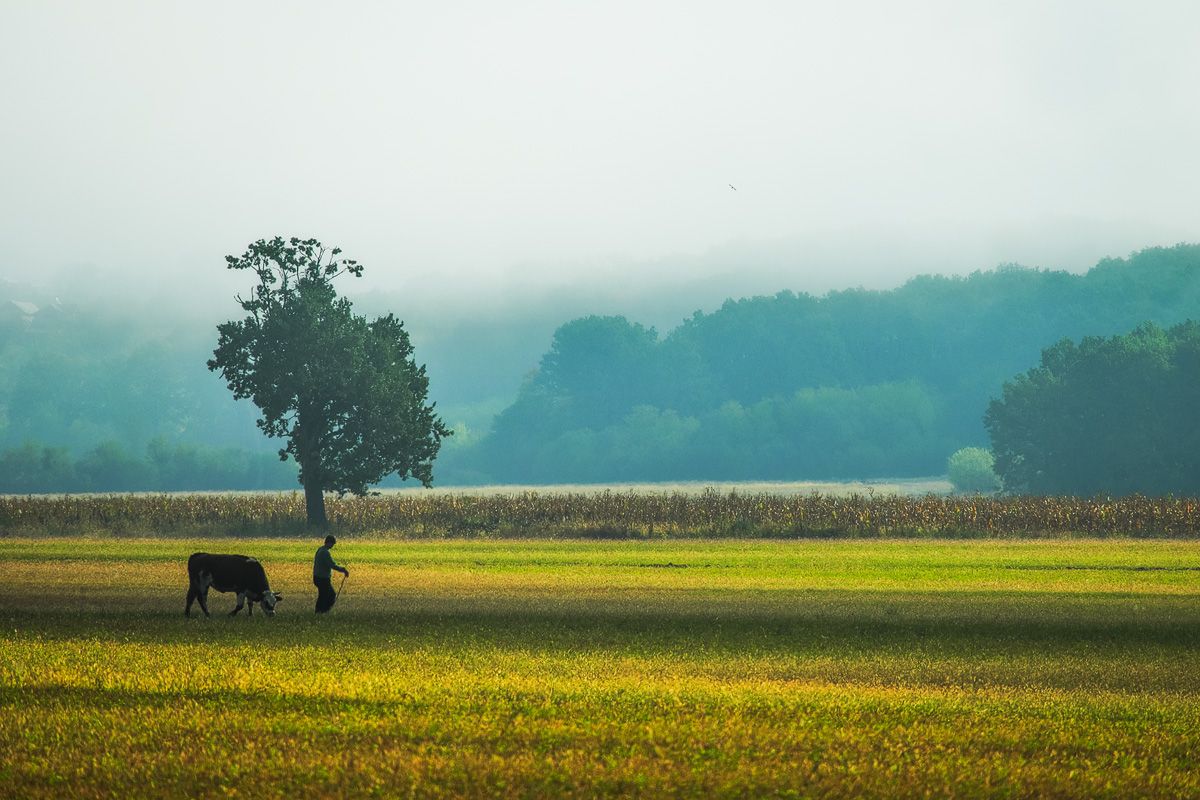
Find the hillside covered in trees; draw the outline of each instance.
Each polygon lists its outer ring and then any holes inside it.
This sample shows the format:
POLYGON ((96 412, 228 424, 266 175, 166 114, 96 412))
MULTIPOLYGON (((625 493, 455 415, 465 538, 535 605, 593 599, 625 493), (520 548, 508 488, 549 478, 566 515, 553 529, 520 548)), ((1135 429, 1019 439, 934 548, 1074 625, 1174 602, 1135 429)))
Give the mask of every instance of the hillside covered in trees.
POLYGON ((847 290, 820 297, 791 293, 729 301, 712 314, 698 313, 665 335, 621 317, 584 317, 563 325, 514 403, 497 416, 490 434, 473 446, 449 452, 439 467, 441 480, 455 482, 529 482, 860 478, 941 473, 948 455, 963 446, 987 444, 983 414, 1006 380, 1036 364, 1042 350, 1065 338, 1120 334, 1149 321, 1166 327, 1200 315, 1200 246, 1145 249, 1127 259, 1106 259, 1085 274, 1006 267, 962 277, 921 276, 892 291, 847 290))

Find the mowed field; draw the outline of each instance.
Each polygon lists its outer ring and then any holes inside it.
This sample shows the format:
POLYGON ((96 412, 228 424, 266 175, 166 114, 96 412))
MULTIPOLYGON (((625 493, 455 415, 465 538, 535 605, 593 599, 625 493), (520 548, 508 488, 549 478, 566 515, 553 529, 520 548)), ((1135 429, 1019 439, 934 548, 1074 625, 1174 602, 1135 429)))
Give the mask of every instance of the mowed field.
POLYGON ((0 600, 0 797, 182 796, 290 797, 383 796, 949 796, 1200 797, 1200 542, 1155 540, 809 541, 376 541, 345 537, 333 554, 353 572, 332 615, 315 618, 310 573, 315 540, 5 538, 0 600), (283 599, 276 617, 230 618, 232 595, 210 595, 213 618, 183 618, 186 556, 196 550, 257 555, 283 599))

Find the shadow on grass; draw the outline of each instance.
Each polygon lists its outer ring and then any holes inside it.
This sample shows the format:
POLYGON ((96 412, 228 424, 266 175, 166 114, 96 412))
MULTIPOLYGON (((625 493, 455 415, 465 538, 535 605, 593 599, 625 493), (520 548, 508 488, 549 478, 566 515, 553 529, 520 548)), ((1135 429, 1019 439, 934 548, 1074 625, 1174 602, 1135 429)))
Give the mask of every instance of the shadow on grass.
POLYGON ((391 596, 371 609, 344 602, 326 617, 313 615, 306 599, 282 608, 275 617, 228 617, 225 606, 210 601, 214 616, 185 618, 179 609, 163 610, 123 607, 56 608, 30 604, 0 610, 0 630, 51 640, 110 638, 122 642, 181 644, 261 643, 267 647, 330 643, 358 647, 400 643, 452 647, 459 643, 496 648, 586 651, 631 647, 689 652, 697 648, 747 652, 893 649, 988 652, 1010 648, 1054 649, 1085 646, 1117 649, 1161 647, 1200 652, 1200 609, 1189 596, 1056 593, 913 593, 822 590, 786 595, 709 596, 683 593, 569 598, 505 596, 461 598, 432 595, 391 596))
POLYGON ((424 701, 411 697, 397 697, 384 700, 369 700, 324 694, 318 695, 291 694, 275 692, 256 692, 226 688, 215 690, 174 689, 153 691, 122 688, 102 688, 56 685, 20 687, 0 686, 0 709, 34 707, 49 709, 58 708, 70 710, 85 709, 100 711, 128 711, 133 708, 177 709, 181 703, 191 703, 217 714, 232 712, 254 712, 254 717, 269 714, 329 714, 357 711, 373 715, 394 714, 399 708, 420 709, 432 707, 435 701, 424 701))

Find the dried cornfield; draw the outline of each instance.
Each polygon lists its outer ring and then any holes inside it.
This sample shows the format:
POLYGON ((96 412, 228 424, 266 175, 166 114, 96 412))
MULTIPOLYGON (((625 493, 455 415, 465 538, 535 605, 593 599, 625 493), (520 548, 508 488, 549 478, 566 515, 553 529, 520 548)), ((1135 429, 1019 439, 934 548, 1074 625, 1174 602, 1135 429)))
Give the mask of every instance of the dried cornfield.
MULTIPOLYGON (((789 495, 708 490, 700 493, 627 491, 460 494, 440 492, 403 492, 356 498, 328 499, 329 518, 335 530, 403 538, 461 537, 604 538, 711 537, 912 537, 1115 536, 1190 538, 1200 533, 1200 501, 1196 498, 1115 498, 856 495, 789 495)), ((0 498, 0 532, 9 535, 101 534, 160 535, 285 535, 304 532, 304 499, 299 493, 225 495, 8 496, 0 498)))

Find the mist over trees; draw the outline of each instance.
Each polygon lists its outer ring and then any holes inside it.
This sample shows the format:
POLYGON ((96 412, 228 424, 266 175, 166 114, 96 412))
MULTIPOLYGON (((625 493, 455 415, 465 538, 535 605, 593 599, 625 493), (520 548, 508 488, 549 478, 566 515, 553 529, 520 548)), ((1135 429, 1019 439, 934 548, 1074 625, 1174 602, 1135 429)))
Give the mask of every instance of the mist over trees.
POLYGON ((450 480, 525 482, 710 479, 858 478, 941 473, 948 455, 965 446, 986 446, 983 413, 1006 380, 1034 364, 1043 347, 1064 337, 1116 334, 1147 320, 1170 325, 1200 312, 1200 246, 1142 250, 1128 259, 1106 259, 1084 275, 1009 267, 962 277, 921 276, 892 291, 849 290, 818 297, 791 293, 729 301, 712 314, 697 313, 665 336, 622 317, 587 317, 564 324, 513 404, 496 417, 491 434, 474 447, 450 453, 442 471, 450 480))
POLYGON ((214 345, 210 322, 203 327, 182 324, 166 315, 153 316, 129 307, 64 305, 30 287, 0 284, 0 446, 7 449, 29 441, 66 449, 77 456, 105 442, 119 442, 127 450, 140 452, 156 437, 214 447, 257 448, 261 437, 253 426, 254 412, 248 404, 236 404, 204 364, 214 345))
POLYGON ((296 485, 296 469, 262 446, 251 406, 236 403, 203 366, 212 346, 211 334, 164 325, 163 321, 61 305, 27 287, 8 287, 9 298, 0 298, 0 476, 0 491, 18 493, 49 491, 74 492, 153 490, 285 489, 296 485))
MULTIPOLYGON (((730 301, 710 313, 696 313, 666 332, 614 315, 570 319, 551 337, 550 310, 539 306, 514 319, 500 315, 409 326, 417 352, 429 360, 430 398, 457 434, 444 443, 435 468, 439 485, 498 482, 856 478, 942 474, 950 454, 964 447, 990 445, 982 416, 1006 383, 1038 364, 1042 350, 1063 339, 1124 334, 1151 320, 1163 329, 1200 316, 1200 246, 1181 245, 1103 261, 1085 275, 1008 267, 959 278, 921 276, 892 291, 847 290, 817 297, 789 292, 730 301)), ((212 324, 224 311, 187 316, 112 303, 57 303, 52 293, 0 283, 0 491, 80 491, 296 487, 296 467, 278 460, 275 445, 256 429, 254 405, 234 398, 204 366, 215 344, 212 324)), ((374 314, 402 307, 403 298, 382 295, 354 300, 374 314)))

